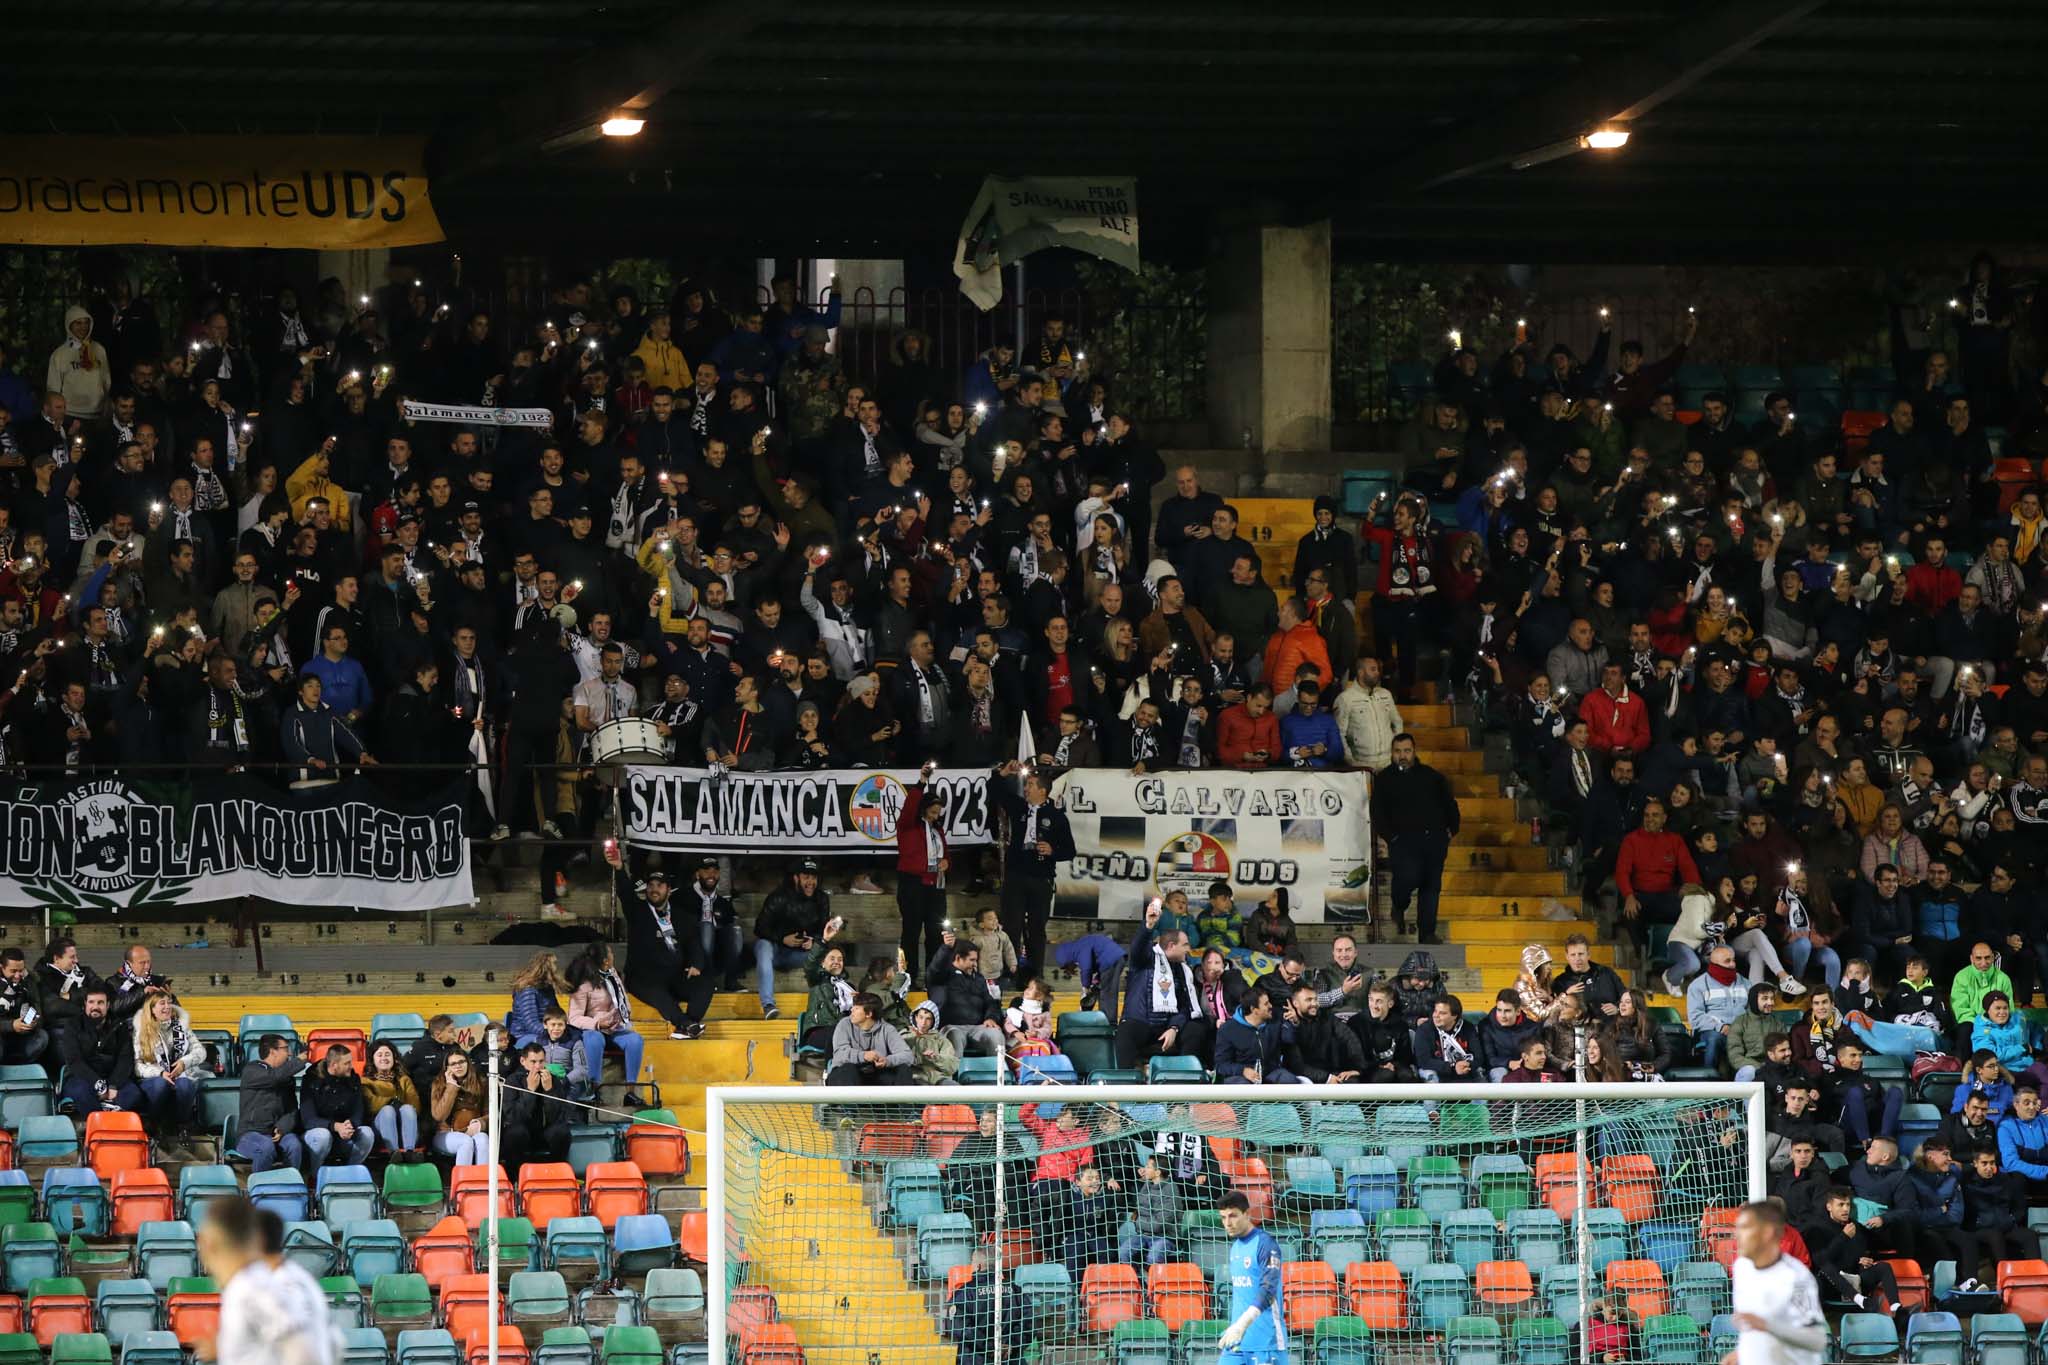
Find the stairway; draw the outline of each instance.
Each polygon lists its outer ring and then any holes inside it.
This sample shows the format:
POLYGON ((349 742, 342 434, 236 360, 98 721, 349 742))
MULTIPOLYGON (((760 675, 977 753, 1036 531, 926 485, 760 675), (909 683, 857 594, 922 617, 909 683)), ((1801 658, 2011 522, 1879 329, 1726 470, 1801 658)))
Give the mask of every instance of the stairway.
MULTIPOLYGON (((1576 932, 1597 938, 1597 925, 1582 919, 1551 920, 1543 916, 1544 901, 1555 898, 1577 915, 1580 907, 1561 870, 1550 868, 1547 850, 1530 842, 1529 825, 1516 814, 1516 802, 1502 793, 1499 775, 1487 770, 1487 753, 1473 743, 1471 730, 1457 721, 1452 705, 1433 702, 1400 707, 1403 722, 1416 740, 1420 759, 1446 774, 1460 803, 1462 822, 1447 859, 1439 908, 1439 933, 1448 949, 1462 949, 1462 965, 1475 970, 1452 976, 1453 989, 1476 981, 1477 993, 1461 996, 1467 1011, 1489 1009, 1496 991, 1516 984, 1522 948, 1531 943, 1544 944, 1561 963, 1566 937, 1576 932)), ((1390 892, 1380 902, 1381 942, 1388 941, 1392 923, 1390 892)), ((1613 965, 1614 948, 1597 942, 1591 952, 1596 961, 1613 965)), ((1436 685, 1424 682, 1422 689, 1432 693, 1436 685)))
POLYGON ((773 1290, 783 1320, 793 1326, 811 1365, 954 1365, 955 1348, 941 1339, 925 1293, 908 1282, 899 1249, 876 1225, 860 1188, 837 1160, 772 1151, 761 1153, 756 1169, 754 1226, 769 1230, 748 1240, 749 1280, 773 1290))

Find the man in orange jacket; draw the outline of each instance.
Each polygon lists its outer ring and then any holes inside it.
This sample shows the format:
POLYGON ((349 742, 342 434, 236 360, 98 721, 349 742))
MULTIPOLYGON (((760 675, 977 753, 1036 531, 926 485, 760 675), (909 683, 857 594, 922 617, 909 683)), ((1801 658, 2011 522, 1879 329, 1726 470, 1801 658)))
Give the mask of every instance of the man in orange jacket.
POLYGON ((1278 630, 1268 641, 1264 663, 1264 680, 1277 694, 1293 690, 1299 669, 1306 663, 1316 666, 1319 686, 1325 691, 1329 689, 1333 675, 1326 642, 1309 619, 1309 612, 1300 599, 1291 598, 1279 605, 1278 630))

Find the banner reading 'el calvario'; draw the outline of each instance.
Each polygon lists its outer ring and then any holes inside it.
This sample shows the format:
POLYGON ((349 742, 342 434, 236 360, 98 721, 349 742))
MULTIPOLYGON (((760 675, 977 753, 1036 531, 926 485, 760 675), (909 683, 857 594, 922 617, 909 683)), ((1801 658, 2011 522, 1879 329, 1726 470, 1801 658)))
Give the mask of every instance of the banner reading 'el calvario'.
POLYGON ((182 906, 249 896, 290 904, 417 912, 474 900, 468 842, 463 830, 465 783, 399 796, 364 778, 287 792, 242 774, 219 774, 183 782, 133 783, 117 778, 17 780, 0 784, 0 905, 49 907, 79 913, 182 906))
POLYGON ((46 136, 11 139, 0 163, 0 242, 58 246, 136 244, 337 249, 392 247, 443 240, 424 168, 424 139, 325 136, 183 137, 135 138, 46 136))

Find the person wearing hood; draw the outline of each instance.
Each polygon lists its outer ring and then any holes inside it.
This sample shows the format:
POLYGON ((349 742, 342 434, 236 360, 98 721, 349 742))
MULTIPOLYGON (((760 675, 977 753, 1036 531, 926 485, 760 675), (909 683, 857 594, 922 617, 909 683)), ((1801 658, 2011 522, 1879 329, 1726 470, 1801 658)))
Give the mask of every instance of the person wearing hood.
POLYGON ((914 1083, 924 1085, 956 1084, 954 1078, 960 1066, 960 1058, 955 1048, 938 1027, 939 1015, 937 1007, 928 1000, 919 1003, 912 1013, 912 1032, 903 1039, 912 1056, 912 1079, 914 1083))
POLYGON ((1314 526, 1298 542, 1290 583, 1305 585, 1312 570, 1325 571, 1330 590, 1339 603, 1351 603, 1356 597, 1359 548, 1355 538, 1336 524, 1342 501, 1329 494, 1320 494, 1314 500, 1314 526))
POLYGON ((1700 1051, 1703 1065, 1720 1069, 1731 1028, 1740 1019, 1750 1000, 1751 983, 1737 971, 1735 951, 1724 944, 1712 948, 1704 971, 1688 987, 1686 993, 1686 1018, 1700 1051))
POLYGON ((1557 997, 1552 979, 1553 956, 1545 945, 1533 943, 1525 945, 1520 955, 1520 968, 1514 988, 1522 1015, 1540 1024, 1547 1021, 1556 1008, 1557 997))
POLYGON ((876 383, 875 395, 890 428, 897 432, 912 432, 924 404, 943 397, 950 386, 930 360, 930 343, 925 333, 915 329, 904 329, 890 341, 888 361, 876 383))
MULTIPOLYGON (((46 391, 63 395, 68 416, 83 421, 96 420, 103 414, 112 388, 112 368, 105 348, 92 338, 93 322, 88 309, 74 304, 65 313, 66 339, 52 351, 46 370, 46 391)), ((17 419, 27 417, 27 412, 16 412, 17 419)))
POLYGON ((1275 1019, 1276 1009, 1271 995, 1254 989, 1244 997, 1238 1009, 1217 1031, 1214 1067, 1219 1084, 1290 1084, 1302 1080, 1284 1066, 1282 1028, 1275 1019))
POLYGON ((1445 978, 1435 961, 1433 954, 1423 949, 1415 949, 1406 954, 1395 974, 1392 983, 1397 1003, 1397 1014, 1411 1030, 1426 1022, 1429 1018, 1435 1001, 1445 993, 1445 978))
POLYGON ((1746 1008, 1730 1022, 1724 1036, 1726 1065, 1733 1069, 1733 1078, 1739 1082, 1751 1080, 1766 1060, 1766 1038, 1777 1030, 1774 1015, 1778 1002, 1778 992, 1771 984, 1761 982, 1751 986, 1746 997, 1746 1008))
POLYGON ((1355 660, 1353 675, 1335 702, 1333 714, 1342 740, 1344 760, 1355 768, 1367 768, 1376 772, 1390 764, 1393 737, 1404 728, 1392 691, 1381 684, 1381 663, 1376 657, 1366 655, 1355 660))
POLYGON ((640 358, 646 368, 646 381, 651 389, 668 388, 673 394, 680 395, 691 389, 694 383, 694 369, 673 335, 673 318, 666 309, 649 313, 646 330, 629 354, 640 358))

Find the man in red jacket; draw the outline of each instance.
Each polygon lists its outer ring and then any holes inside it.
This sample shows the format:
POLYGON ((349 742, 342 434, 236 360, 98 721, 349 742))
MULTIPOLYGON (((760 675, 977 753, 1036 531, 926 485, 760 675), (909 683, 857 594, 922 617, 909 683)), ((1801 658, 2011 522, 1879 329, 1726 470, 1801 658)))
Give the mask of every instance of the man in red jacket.
POLYGON ((1680 907, 1680 888, 1701 878, 1684 839, 1665 829, 1666 809, 1660 800, 1650 797, 1643 806, 1641 827, 1623 837, 1614 874, 1616 886, 1623 898, 1621 910, 1623 920, 1639 947, 1646 945, 1646 922, 1677 923, 1680 907))
POLYGON ((919 782, 907 788, 896 826, 898 898, 901 921, 901 947, 910 970, 914 972, 926 961, 925 953, 937 954, 946 925, 946 875, 950 864, 945 829, 945 791, 928 786, 935 766, 929 762, 922 768, 919 782))
POLYGON ((1273 689, 1267 682, 1261 682, 1253 687, 1242 704, 1222 711, 1217 724, 1217 760, 1225 766, 1248 770, 1271 767, 1280 747, 1278 720, 1272 713, 1273 689))
POLYGON ((1651 734, 1646 705, 1639 694, 1633 692, 1627 687, 1621 663, 1609 662, 1602 667, 1600 689, 1585 696, 1580 703, 1579 715, 1588 725, 1588 749, 1609 759, 1617 756, 1642 754, 1650 747, 1651 734))

